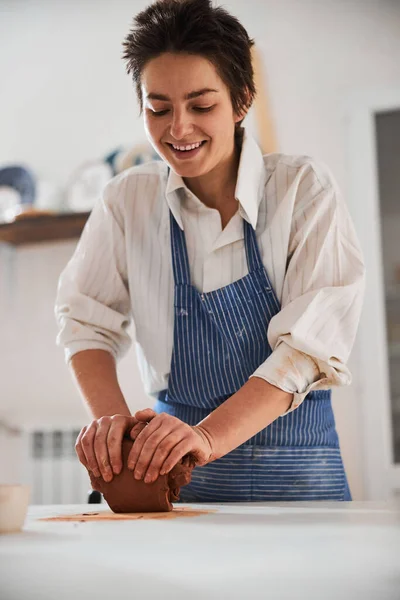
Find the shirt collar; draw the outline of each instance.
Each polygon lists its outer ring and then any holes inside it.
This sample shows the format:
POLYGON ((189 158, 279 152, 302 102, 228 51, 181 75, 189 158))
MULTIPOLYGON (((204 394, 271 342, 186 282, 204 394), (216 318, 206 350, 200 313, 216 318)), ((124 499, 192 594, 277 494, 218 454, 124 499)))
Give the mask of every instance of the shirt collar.
MULTIPOLYGON (((237 182, 235 192, 235 196, 239 203, 239 211, 242 217, 250 223, 254 229, 256 228, 259 207, 263 194, 265 182, 265 172, 262 152, 254 138, 251 136, 246 128, 242 127, 243 133, 243 139, 238 171, 237 182)), ((166 198, 170 209, 180 228, 183 229, 183 225, 181 213, 181 198, 178 190, 183 189, 188 192, 189 191, 181 176, 177 174, 170 168, 166 189, 166 198)))

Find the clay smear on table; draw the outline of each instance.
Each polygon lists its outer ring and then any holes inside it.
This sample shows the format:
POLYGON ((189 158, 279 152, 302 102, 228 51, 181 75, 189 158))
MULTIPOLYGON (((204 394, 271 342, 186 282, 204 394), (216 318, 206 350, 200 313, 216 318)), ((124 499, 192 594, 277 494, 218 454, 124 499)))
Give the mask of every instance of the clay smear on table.
POLYGON ((63 515, 52 517, 48 517, 37 519, 40 521, 73 521, 78 522, 101 521, 137 520, 154 519, 164 520, 185 517, 195 517, 203 515, 215 513, 215 510, 192 510, 186 507, 178 507, 169 512, 164 512, 128 513, 114 513, 110 511, 85 513, 69 515, 63 515))

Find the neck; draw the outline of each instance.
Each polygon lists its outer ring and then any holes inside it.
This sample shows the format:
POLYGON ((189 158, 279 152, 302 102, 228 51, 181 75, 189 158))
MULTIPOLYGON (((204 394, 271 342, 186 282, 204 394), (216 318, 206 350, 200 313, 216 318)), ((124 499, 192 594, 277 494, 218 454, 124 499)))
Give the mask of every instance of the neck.
POLYGON ((214 169, 201 177, 195 178, 184 179, 186 185, 195 196, 206 206, 210 208, 216 209, 222 214, 226 209, 238 205, 235 196, 235 192, 240 156, 240 145, 234 144, 231 152, 223 162, 218 164, 214 169))

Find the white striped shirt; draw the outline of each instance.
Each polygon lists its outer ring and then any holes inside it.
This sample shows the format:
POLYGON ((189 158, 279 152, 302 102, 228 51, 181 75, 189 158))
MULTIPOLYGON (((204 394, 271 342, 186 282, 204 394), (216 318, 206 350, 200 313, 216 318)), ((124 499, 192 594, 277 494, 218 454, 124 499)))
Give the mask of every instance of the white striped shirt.
POLYGON ((255 228, 262 259, 281 306, 280 312, 271 320, 266 335, 273 352, 253 374, 294 395, 291 411, 298 406, 310 390, 351 383, 351 375, 346 365, 354 340, 361 310, 364 285, 364 266, 358 241, 344 201, 327 167, 306 156, 292 156, 274 153, 263 156, 257 144, 245 129, 235 194, 240 209, 222 231, 219 211, 204 206, 186 187, 181 177, 172 171, 168 174, 165 162, 156 161, 128 169, 110 181, 92 212, 73 256, 61 276, 56 303, 56 313, 59 324, 58 343, 64 346, 67 362, 77 352, 89 349, 107 349, 117 360, 128 350, 131 340, 126 330, 133 319, 138 362, 145 390, 152 395, 167 388, 173 345, 173 306, 174 286, 170 245, 170 209, 185 234, 193 286, 205 293, 223 287, 245 276, 248 272, 244 246, 243 218, 255 228))

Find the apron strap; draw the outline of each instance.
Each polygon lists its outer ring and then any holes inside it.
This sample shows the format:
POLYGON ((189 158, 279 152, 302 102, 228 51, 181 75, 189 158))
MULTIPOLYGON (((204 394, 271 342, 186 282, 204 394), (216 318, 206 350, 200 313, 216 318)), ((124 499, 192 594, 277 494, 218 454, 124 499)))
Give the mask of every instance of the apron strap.
POLYGON ((244 238, 245 246, 248 268, 249 273, 254 272, 260 270, 264 271, 265 269, 261 259, 260 253, 257 242, 255 230, 253 228, 244 218, 243 220, 244 234, 244 238))
POLYGON ((191 285, 190 276, 189 262, 186 243, 185 240, 184 231, 180 228, 171 211, 170 213, 171 248, 175 285, 191 285))
MULTIPOLYGON (((173 265, 174 281, 175 285, 191 285, 190 276, 189 262, 184 232, 179 226, 174 217, 171 211, 169 211, 170 215, 170 226, 171 248, 172 261, 173 265)), ((168 165, 167 170, 167 180, 170 173, 170 168, 168 165)))

